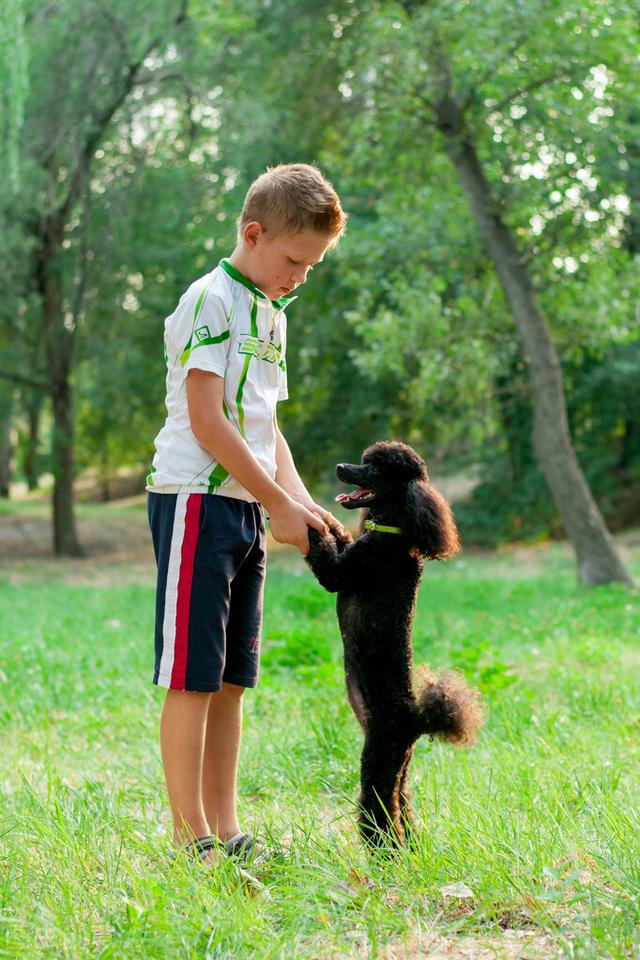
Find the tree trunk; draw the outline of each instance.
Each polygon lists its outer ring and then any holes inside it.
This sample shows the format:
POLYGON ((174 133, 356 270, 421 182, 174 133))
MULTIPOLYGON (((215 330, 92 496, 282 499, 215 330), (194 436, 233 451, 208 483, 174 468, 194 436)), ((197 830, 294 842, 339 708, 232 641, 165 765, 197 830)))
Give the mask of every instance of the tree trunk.
POLYGON ((43 397, 42 390, 30 390, 27 395, 25 403, 28 423, 27 432, 24 444, 23 468, 29 492, 37 489, 39 481, 38 449, 40 437, 40 420, 43 397))
POLYGON ((68 378, 57 385, 51 397, 53 417, 52 454, 54 475, 53 516, 54 553, 59 556, 82 556, 82 551, 77 536, 76 529, 73 486, 73 422, 70 386, 68 378))
POLYGON ((37 252, 37 277, 43 313, 43 325, 45 333, 45 349, 49 380, 53 419, 52 444, 52 466, 54 477, 53 510, 53 545, 57 556, 81 556, 82 552, 76 532, 73 485, 73 423, 70 378, 73 350, 73 330, 66 326, 64 320, 63 287, 59 259, 62 246, 63 222, 58 216, 48 216, 43 220, 40 246, 37 252))
POLYGON ((591 585, 619 581, 629 584, 634 581, 620 559, 584 476, 571 443, 560 363, 532 284, 510 230, 502 221, 473 144, 457 131, 447 125, 439 127, 445 138, 447 152, 469 201, 475 220, 511 307, 522 340, 530 378, 534 409, 533 445, 553 497, 559 514, 576 554, 579 575, 582 581, 591 585))
POLYGON ((109 476, 109 470, 110 466, 108 448, 107 443, 105 438, 105 443, 103 444, 100 457, 99 478, 99 483, 101 491, 101 500, 108 503, 111 499, 111 494, 109 476))
POLYGON ((10 495, 11 467, 12 452, 11 433, 13 400, 14 386, 7 384, 0 384, 0 498, 8 499, 10 495))

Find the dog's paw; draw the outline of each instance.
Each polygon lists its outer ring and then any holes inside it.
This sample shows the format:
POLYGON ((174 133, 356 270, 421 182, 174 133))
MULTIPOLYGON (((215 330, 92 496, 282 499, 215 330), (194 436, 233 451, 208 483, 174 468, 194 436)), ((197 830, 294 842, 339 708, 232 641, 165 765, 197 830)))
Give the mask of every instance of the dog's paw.
POLYGON ((337 554, 342 554, 353 541, 352 535, 350 531, 341 531, 337 533, 333 531, 332 532, 335 538, 337 554))
POLYGON ((353 538, 351 532, 345 529, 335 517, 331 516, 325 519, 325 521, 331 533, 338 543, 346 545, 352 542, 353 538))

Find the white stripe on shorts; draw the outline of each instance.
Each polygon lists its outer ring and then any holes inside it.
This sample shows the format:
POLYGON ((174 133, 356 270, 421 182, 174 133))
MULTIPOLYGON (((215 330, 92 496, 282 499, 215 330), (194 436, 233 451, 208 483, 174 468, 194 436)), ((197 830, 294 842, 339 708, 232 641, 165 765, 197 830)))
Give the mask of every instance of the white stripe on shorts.
POLYGON ((178 589, 183 539, 185 531, 186 506, 190 493, 177 493, 165 592, 165 600, 163 626, 163 648, 158 677, 158 685, 170 687, 174 661, 178 589))

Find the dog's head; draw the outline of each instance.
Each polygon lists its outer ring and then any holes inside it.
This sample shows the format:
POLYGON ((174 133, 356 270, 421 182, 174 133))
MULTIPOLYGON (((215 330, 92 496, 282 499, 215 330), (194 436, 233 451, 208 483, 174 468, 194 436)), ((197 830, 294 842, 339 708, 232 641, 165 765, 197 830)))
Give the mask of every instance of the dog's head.
POLYGON ((429 482, 425 462, 412 447, 397 441, 381 441, 364 450, 360 464, 338 463, 336 470, 337 478, 345 483, 353 484, 358 488, 348 494, 339 494, 335 499, 346 509, 363 508, 366 512, 365 519, 369 518, 381 524, 401 527, 403 539, 418 553, 430 559, 441 559, 455 554, 460 548, 457 531, 451 510, 445 499, 429 482))

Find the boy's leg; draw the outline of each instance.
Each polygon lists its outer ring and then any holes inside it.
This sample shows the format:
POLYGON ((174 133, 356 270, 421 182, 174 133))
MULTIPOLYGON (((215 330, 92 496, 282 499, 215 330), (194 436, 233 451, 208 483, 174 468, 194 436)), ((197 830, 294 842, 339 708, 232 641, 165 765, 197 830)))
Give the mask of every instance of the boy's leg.
POLYGON ((202 792, 204 813, 212 832, 225 840, 240 833, 237 814, 237 777, 242 725, 242 703, 243 687, 229 683, 223 683, 221 690, 211 695, 208 708, 202 777, 202 792))
POLYGON ((258 680, 260 639, 265 568, 265 534, 262 508, 257 504, 243 504, 243 530, 250 548, 231 583, 229 613, 226 634, 226 653, 222 689, 212 695, 209 708, 203 774, 203 788, 204 808, 211 829, 224 841, 240 833, 237 814, 237 777, 242 725, 242 696, 245 688, 255 686, 258 680))
POLYGON ((161 718, 160 731, 162 759, 174 824, 173 839, 178 844, 211 834, 203 804, 202 785, 203 761, 208 708, 212 694, 168 689, 161 718))

